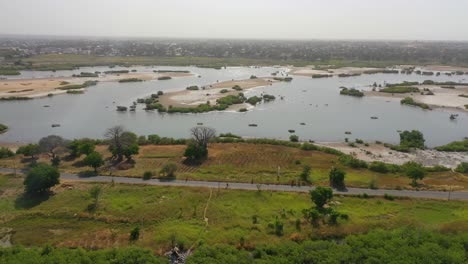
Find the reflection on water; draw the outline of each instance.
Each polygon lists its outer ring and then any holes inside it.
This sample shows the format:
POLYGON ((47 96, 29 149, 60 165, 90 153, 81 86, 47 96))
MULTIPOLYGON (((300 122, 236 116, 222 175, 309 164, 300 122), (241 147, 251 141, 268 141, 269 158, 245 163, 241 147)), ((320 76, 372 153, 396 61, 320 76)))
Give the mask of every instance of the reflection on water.
MULTIPOLYGON (((220 70, 191 67, 170 67, 130 67, 141 72, 145 71, 150 72, 156 69, 189 70, 197 74, 193 77, 177 78, 166 81, 150 81, 138 83, 129 83, 103 82, 88 89, 84 95, 63 95, 21 102, 0 102, 0 122, 11 127, 8 132, 0 136, 1 142, 31 142, 50 134, 55 134, 70 138, 88 137, 101 138, 106 128, 119 124, 138 134, 158 134, 162 136, 181 137, 188 137, 188 130, 200 122, 215 128, 219 132, 230 132, 248 137, 289 138, 288 129, 294 129, 301 140, 330 141, 343 141, 346 136, 351 139, 358 138, 370 141, 377 140, 396 143, 398 139, 397 130, 417 129, 423 132, 429 146, 439 145, 468 136, 468 113, 461 113, 456 121, 451 121, 448 116, 454 111, 446 110, 425 111, 417 108, 401 106, 398 99, 369 97, 359 98, 339 95, 339 86, 354 87, 360 89, 371 89, 367 86, 374 83, 433 80, 440 81, 462 81, 467 76, 430 76, 391 74, 362 75, 357 77, 313 79, 309 77, 295 77, 291 83, 281 83, 247 92, 248 96, 265 92, 277 96, 277 101, 259 105, 248 113, 216 112, 200 114, 164 114, 143 111, 143 105, 138 105, 136 112, 119 113, 115 111, 117 105, 130 105, 137 99, 159 91, 179 90, 191 85, 202 85, 234 79, 246 79, 252 75, 261 76, 269 76, 280 69, 271 67, 256 68, 234 67, 220 70), (249 123, 256 123, 259 127, 248 127, 249 123), (50 124, 62 124, 57 128, 52 128, 50 124), (345 135, 344 131, 351 131, 353 135, 345 135), (279 96, 284 96, 284 100, 280 100, 279 96), (375 120, 370 116, 378 116, 375 120), (47 108, 42 106, 51 105, 47 108)), ((13 76, 8 78, 22 78, 60 76, 69 76, 74 73, 84 72, 107 71, 109 67, 93 67, 70 71, 44 72, 22 72, 22 76, 13 76)))

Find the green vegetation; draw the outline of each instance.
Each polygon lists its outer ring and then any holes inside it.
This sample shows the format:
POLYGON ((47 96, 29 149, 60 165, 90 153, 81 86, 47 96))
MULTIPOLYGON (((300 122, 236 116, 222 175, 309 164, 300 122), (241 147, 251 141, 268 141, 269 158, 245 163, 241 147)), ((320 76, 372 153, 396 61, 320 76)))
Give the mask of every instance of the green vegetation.
POLYGON ((0 147, 0 159, 7 158, 15 156, 14 155, 13 151, 12 151, 8 148, 4 147, 0 147))
POLYGON ((342 170, 338 168, 334 167, 333 167, 330 172, 329 175, 330 186, 337 189, 345 189, 345 183, 344 181, 346 173, 342 170))
POLYGON ((463 141, 455 141, 443 146, 435 147, 435 149, 439 151, 454 152, 468 152, 468 139, 464 139, 463 141))
POLYGON ((299 141, 299 137, 296 135, 291 135, 290 137, 290 141, 293 142, 298 142, 299 141))
POLYGON ((0 75, 19 75, 22 74, 18 71, 13 69, 9 70, 11 69, 0 69, 0 75))
POLYGON ((82 72, 79 74, 73 74, 72 77, 98 77, 100 76, 96 73, 86 72, 82 72))
POLYGON ((417 180, 421 180, 425 177, 426 173, 426 171, 422 165, 418 163, 413 161, 405 162, 402 166, 404 174, 409 177, 412 181, 412 186, 417 186, 417 180))
POLYGON ((343 88, 342 90, 341 88, 340 94, 342 95, 346 95, 358 97, 363 97, 364 95, 364 93, 358 90, 353 88, 349 89, 347 88, 343 88))
POLYGON ((169 80, 173 78, 169 76, 162 76, 157 78, 159 79, 157 80, 169 80))
POLYGON ((249 98, 245 101, 248 103, 255 106, 258 103, 262 101, 261 97, 255 96, 249 98))
POLYGON ((238 85, 236 85, 231 88, 237 91, 242 91, 243 89, 238 85))
POLYGON ((222 97, 216 100, 219 105, 225 105, 229 106, 235 104, 240 104, 245 102, 245 97, 242 96, 244 95, 227 95, 229 96, 222 97))
POLYGON ((408 97, 406 97, 399 102, 403 105, 408 105, 415 106, 421 108, 425 110, 431 110, 430 106, 424 103, 418 102, 413 99, 414 98, 408 97))
POLYGON ((29 170, 24 181, 25 188, 25 192, 32 195, 43 194, 49 191, 49 189, 59 183, 59 179, 60 175, 58 169, 46 164, 40 163, 29 170))
POLYGON ((385 146, 397 151, 404 152, 409 152, 410 148, 415 148, 424 149, 425 147, 424 143, 425 141, 423 134, 420 131, 414 130, 410 131, 404 131, 400 133, 399 132, 400 140, 400 145, 383 144, 385 145, 385 146))
POLYGON ((21 146, 17 149, 16 154, 21 154, 25 156, 29 156, 32 160, 35 160, 37 154, 38 155, 40 152, 39 145, 37 144, 27 144, 29 145, 21 146))
POLYGON ((312 78, 324 78, 333 77, 333 75, 329 74, 314 74, 313 73, 312 78))
POLYGON ((7 264, 43 264, 54 263, 58 264, 79 263, 100 263, 104 264, 121 263, 128 263, 167 264, 168 262, 166 258, 154 256, 150 250, 139 248, 127 248, 100 250, 69 249, 65 248, 54 248, 50 246, 46 246, 42 248, 31 248, 17 247, 0 249, 0 262, 7 264))
POLYGON ((8 130, 8 126, 4 125, 5 124, 0 124, 0 134, 4 133, 8 130))
POLYGON ((33 98, 29 97, 13 96, 9 96, 11 97, 2 97, 1 96, 0 101, 8 101, 23 100, 30 100, 33 98))
POLYGON ((137 78, 124 78, 126 79, 122 79, 117 82, 121 83, 136 82, 141 82, 144 80, 137 78))
POLYGON ((66 93, 69 94, 84 94, 84 91, 80 90, 67 90, 66 93))
POLYGON ((273 79, 277 81, 288 82, 290 82, 294 79, 291 77, 274 77, 273 79))
POLYGON ((187 90, 199 90, 199 87, 195 85, 194 86, 190 86, 185 89, 187 90))
POLYGON ((64 90, 81 89, 96 85, 97 83, 97 81, 87 81, 82 84, 66 85, 55 89, 64 90))
POLYGON ((410 93, 417 92, 421 91, 418 88, 414 87, 396 86, 395 87, 391 86, 393 87, 388 87, 380 89, 379 92, 388 93, 410 93))
POLYGON ((461 97, 468 98, 468 95, 462 94, 460 94, 459 97, 461 97))
POLYGON ((101 154, 97 152, 91 152, 84 158, 83 163, 88 166, 92 167, 96 173, 98 168, 104 165, 104 160, 101 154))
POLYGON ((223 89, 219 92, 222 93, 227 93, 230 91, 227 89, 223 89))
POLYGON ((106 71, 103 73, 110 74, 125 74, 129 73, 129 70, 109 70, 111 71, 106 71))
POLYGON ((459 164, 455 170, 456 172, 461 173, 468 173, 468 162, 463 162, 459 164))
POLYGON ((350 77, 359 76, 362 74, 358 73, 349 73, 351 74, 344 73, 340 73, 342 74, 338 74, 338 77, 350 77))
POLYGON ((186 70, 153 70, 153 72, 158 73, 190 73, 190 71, 186 70))

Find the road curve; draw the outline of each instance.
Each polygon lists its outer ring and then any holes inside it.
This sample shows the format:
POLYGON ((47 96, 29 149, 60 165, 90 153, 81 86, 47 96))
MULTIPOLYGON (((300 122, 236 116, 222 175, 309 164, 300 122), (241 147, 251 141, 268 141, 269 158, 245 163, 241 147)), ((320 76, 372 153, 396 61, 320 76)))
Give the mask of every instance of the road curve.
MULTIPOLYGON (((164 180, 158 179, 142 180, 142 178, 102 176, 97 176, 87 177, 74 174, 65 173, 61 173, 61 179, 86 182, 109 182, 113 181, 116 183, 153 185, 160 186, 202 187, 211 188, 224 188, 240 190, 265 190, 291 192, 308 192, 315 187, 303 186, 299 187, 287 185, 263 184, 256 184, 232 182, 227 183, 223 182, 196 181, 190 180, 164 180)), ((347 195, 357 195, 366 193, 371 196, 383 196, 386 194, 399 197, 426 198, 432 199, 457 200, 468 200, 468 192, 423 191, 401 190, 367 189, 363 188, 348 188, 344 191, 340 190, 334 190, 334 194, 347 195)), ((15 169, 4 168, 0 168, 0 173, 14 173, 15 169)), ((21 173, 21 171, 16 172, 21 173)))

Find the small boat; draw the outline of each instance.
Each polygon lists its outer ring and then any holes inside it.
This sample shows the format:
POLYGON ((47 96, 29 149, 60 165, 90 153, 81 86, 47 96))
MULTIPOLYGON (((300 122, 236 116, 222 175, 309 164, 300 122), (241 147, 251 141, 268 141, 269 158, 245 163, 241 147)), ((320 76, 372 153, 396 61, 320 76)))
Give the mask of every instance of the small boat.
POLYGON ((352 134, 350 131, 346 131, 345 134, 349 135, 352 134))
POLYGON ((289 133, 295 133, 295 130, 289 129, 291 130, 288 130, 289 133))
POLYGON ((201 126, 202 125, 204 124, 202 123, 197 123, 197 125, 201 126))
POLYGON ((379 118, 375 116, 372 116, 371 119, 375 119, 374 120, 379 118))
POLYGON ((58 124, 52 124, 51 127, 56 128, 54 127, 59 127, 62 125, 58 124))
POLYGON ((253 127, 257 127, 259 125, 255 124, 250 124, 247 126, 253 127))
POLYGON ((458 116, 458 114, 451 114, 450 116, 450 120, 455 120, 458 116))

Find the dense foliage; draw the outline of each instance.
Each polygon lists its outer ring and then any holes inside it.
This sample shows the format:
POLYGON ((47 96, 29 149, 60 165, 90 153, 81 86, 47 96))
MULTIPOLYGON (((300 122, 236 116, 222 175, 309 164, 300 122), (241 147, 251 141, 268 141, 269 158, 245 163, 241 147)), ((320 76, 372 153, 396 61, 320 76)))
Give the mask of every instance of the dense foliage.
POLYGON ((439 151, 456 152, 468 152, 468 139, 466 139, 462 141, 455 141, 448 144, 434 148, 439 151))
POLYGON ((50 188, 59 183, 60 174, 57 168, 53 167, 49 165, 40 163, 35 166, 28 172, 24 181, 25 189, 26 193, 33 194, 38 194, 42 193, 47 192, 50 188))

